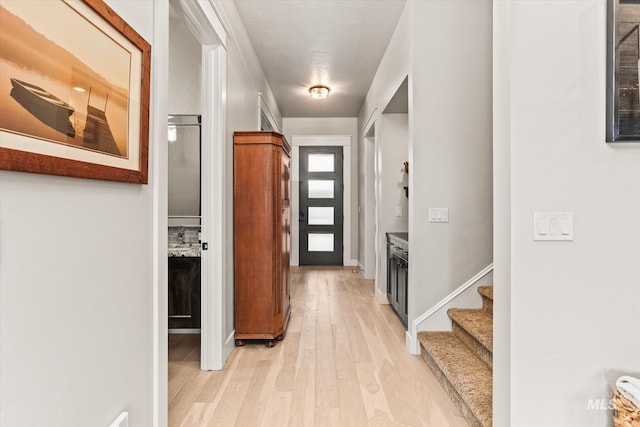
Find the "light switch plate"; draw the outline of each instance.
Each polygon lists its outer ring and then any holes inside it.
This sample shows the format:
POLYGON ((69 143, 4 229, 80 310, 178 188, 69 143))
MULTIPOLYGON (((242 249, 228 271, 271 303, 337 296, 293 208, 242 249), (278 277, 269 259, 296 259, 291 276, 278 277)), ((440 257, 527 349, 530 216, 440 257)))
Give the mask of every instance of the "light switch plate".
POLYGON ((449 222, 449 213, 448 208, 429 208, 429 222, 433 223, 436 222, 442 222, 444 223, 449 222))
POLYGON ((403 211, 402 206, 397 206, 396 209, 396 217, 402 217, 403 215, 403 211))
POLYGON ((573 241, 573 212, 535 212, 533 220, 534 237, 534 241, 573 241))

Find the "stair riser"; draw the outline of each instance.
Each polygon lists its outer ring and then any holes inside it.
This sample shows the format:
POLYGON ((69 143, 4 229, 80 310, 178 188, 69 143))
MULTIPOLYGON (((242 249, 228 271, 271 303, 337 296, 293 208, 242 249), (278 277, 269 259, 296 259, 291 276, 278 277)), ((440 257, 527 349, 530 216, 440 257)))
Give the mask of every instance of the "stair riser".
POLYGON ((490 299, 484 296, 482 296, 482 308, 486 311, 487 311, 493 315, 493 300, 490 299))
POLYGON ((427 351, 421 346, 421 354, 423 359, 434 374, 443 388, 460 411, 462 416, 464 417, 470 427, 483 427, 480 421, 475 416, 448 380, 445 375, 429 355, 427 351))
POLYGON ((472 336, 463 328, 459 324, 452 320, 452 331, 475 355, 492 369, 492 352, 485 347, 472 336))

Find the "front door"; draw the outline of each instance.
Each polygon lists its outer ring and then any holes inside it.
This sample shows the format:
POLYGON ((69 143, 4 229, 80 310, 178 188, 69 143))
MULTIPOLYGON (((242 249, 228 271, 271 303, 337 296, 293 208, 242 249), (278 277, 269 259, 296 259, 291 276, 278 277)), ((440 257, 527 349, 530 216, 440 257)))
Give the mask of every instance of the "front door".
POLYGON ((300 224, 299 261, 300 265, 343 265, 343 148, 339 146, 322 147, 310 146, 301 146, 300 151, 300 209, 299 220, 300 224))

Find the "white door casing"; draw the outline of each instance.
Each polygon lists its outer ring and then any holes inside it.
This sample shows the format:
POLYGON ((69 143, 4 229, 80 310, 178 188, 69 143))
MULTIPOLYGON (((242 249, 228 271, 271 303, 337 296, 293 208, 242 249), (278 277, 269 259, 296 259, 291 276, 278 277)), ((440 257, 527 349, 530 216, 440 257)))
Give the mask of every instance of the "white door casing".
POLYGON ((292 215, 291 246, 291 266, 299 266, 299 158, 299 146, 343 146, 343 172, 344 180, 343 203, 344 208, 343 215, 344 219, 343 228, 343 243, 344 247, 343 256, 343 265, 348 266, 357 266, 357 260, 351 259, 351 173, 351 135, 293 135, 291 138, 292 152, 292 215))
POLYGON ((226 197, 226 146, 225 142, 226 104, 226 48, 227 36, 223 25, 211 3, 204 0, 171 0, 171 6, 184 20, 187 26, 202 46, 202 80, 201 84, 202 96, 202 156, 201 167, 202 241, 208 243, 208 251, 202 251, 201 322, 201 370, 219 370, 224 366, 225 356, 229 352, 225 351, 224 322, 226 290, 225 233, 227 220, 223 203, 226 197))

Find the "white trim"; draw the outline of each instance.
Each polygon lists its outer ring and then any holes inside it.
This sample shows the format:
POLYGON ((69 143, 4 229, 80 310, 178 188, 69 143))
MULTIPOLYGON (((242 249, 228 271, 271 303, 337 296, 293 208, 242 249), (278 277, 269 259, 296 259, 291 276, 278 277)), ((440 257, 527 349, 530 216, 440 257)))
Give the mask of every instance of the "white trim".
POLYGON ((154 55, 152 55, 150 129, 150 168, 153 197, 153 253, 152 257, 153 267, 153 310, 152 411, 153 427, 166 427, 168 422, 167 418, 168 406, 168 352, 168 257, 167 253, 168 191, 167 175, 168 171, 168 146, 166 129, 168 113, 168 64, 169 40, 168 36, 169 18, 169 3, 160 2, 153 4, 153 43, 154 55))
POLYGON ((176 328, 172 329, 171 328, 167 330, 169 334, 173 334, 177 335, 184 334, 200 334, 202 329, 198 328, 188 328, 180 329, 176 328))
POLYGON ((203 136, 202 153, 203 161, 202 232, 203 240, 209 244, 208 254, 203 254, 203 262, 206 261, 206 271, 203 267, 202 306, 201 370, 220 370, 224 365, 223 346, 224 321, 226 294, 226 213, 224 203, 226 196, 226 113, 226 50, 220 45, 203 46, 203 111, 202 132, 203 136))
POLYGON ((384 305, 388 305, 390 304, 386 293, 376 288, 374 288, 375 296, 375 298, 378 304, 384 305))
POLYGON ((351 135, 293 135, 291 138, 292 152, 291 150, 292 168, 292 199, 291 256, 290 264, 293 266, 299 266, 299 184, 300 180, 299 167, 299 146, 343 146, 343 152, 343 245, 343 266, 358 266, 358 260, 351 259, 351 192, 352 188, 351 175, 351 135))
POLYGON ((129 423, 128 412, 122 412, 112 423, 109 427, 129 427, 129 423))
MULTIPOLYGON (((373 121, 366 126, 362 138, 363 145, 362 150, 363 158, 359 159, 361 163, 364 177, 363 186, 360 190, 364 192, 364 204, 363 208, 365 211, 363 222, 364 239, 363 256, 365 265, 364 274, 365 278, 372 278, 375 280, 376 288, 381 287, 386 288, 386 284, 380 280, 380 263, 383 261, 378 258, 379 248, 378 240, 379 228, 379 207, 377 201, 379 199, 377 175, 378 153, 379 144, 378 142, 377 121, 373 121), (370 194, 370 188, 374 194, 372 198, 370 194), (367 136, 373 131, 373 136, 367 136), (373 210, 373 216, 371 219, 371 210, 373 210), (373 229, 373 236, 369 231, 373 229)), ((377 112, 377 107, 372 114, 370 120, 373 118, 373 113, 377 112)))
POLYGON ((486 275, 493 270, 493 263, 492 263, 474 276, 458 288, 444 298, 435 305, 429 310, 422 315, 413 320, 412 326, 416 326, 423 322, 463 292, 477 282, 486 275))
POLYGON ((262 112, 264 112, 269 122, 271 127, 278 133, 282 133, 281 129, 264 99, 263 93, 258 92, 258 98, 257 109, 258 121, 257 119, 258 126, 257 130, 262 128, 262 112))
POLYGON ((223 354, 225 363, 228 358, 233 350, 235 349, 235 329, 233 329, 229 335, 227 337, 224 345, 223 354))
POLYGON ((351 146, 351 135, 293 135, 291 138, 291 142, 292 146, 351 146))
MULTIPOLYGON (((357 265, 357 260, 351 260, 351 192, 352 188, 351 183, 351 158, 350 137, 348 136, 348 145, 343 145, 343 237, 343 266, 353 266, 357 265)), ((339 141, 337 137, 335 141, 339 141)))
MULTIPOLYGON (((290 264, 292 266, 299 266, 299 181, 299 147, 295 145, 292 145, 291 155, 291 176, 292 182, 291 203, 292 207, 291 230, 291 255, 290 264)), ((292 144, 294 139, 292 137, 292 144)))
POLYGON ((227 34, 222 22, 209 0, 171 0, 171 4, 177 12, 184 17, 188 27, 202 46, 202 142, 202 241, 209 243, 209 250, 201 255, 202 280, 201 293, 201 349, 200 366, 202 370, 222 369, 224 362, 224 341, 223 337, 226 301, 226 210, 223 202, 226 198, 226 53, 227 34))
POLYGON ((376 107, 371 113, 364 126, 363 127, 362 135, 366 136, 374 125, 377 118, 378 107, 376 107))
POLYGON ((189 30, 203 46, 212 45, 223 45, 226 49, 227 41, 227 35, 223 24, 209 0, 170 0, 170 3, 176 12, 182 15, 189 30))
POLYGON ((409 331, 406 331, 405 336, 405 343, 407 351, 411 354, 415 355, 419 355, 421 354, 419 341, 417 339, 417 333, 416 335, 412 335, 409 331))
POLYGON ((417 343, 417 333, 420 325, 428 319, 438 313, 455 299, 467 290, 478 283, 480 280, 493 271, 493 263, 492 263, 444 298, 423 314, 412 321, 409 330, 407 333, 407 349, 413 354, 419 354, 419 346, 417 343))

